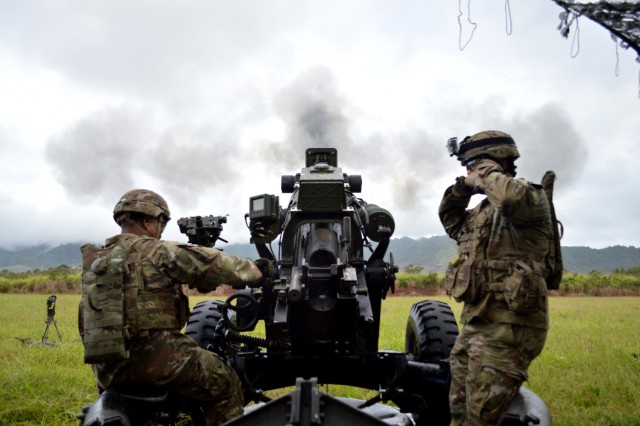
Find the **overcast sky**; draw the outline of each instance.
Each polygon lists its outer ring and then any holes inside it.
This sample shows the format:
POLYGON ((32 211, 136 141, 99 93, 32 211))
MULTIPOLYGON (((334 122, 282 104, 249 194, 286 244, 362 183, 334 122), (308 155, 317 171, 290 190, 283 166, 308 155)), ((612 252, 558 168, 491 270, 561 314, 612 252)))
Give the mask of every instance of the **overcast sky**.
MULTIPOLYGON (((464 0, 460 31, 458 1, 319 0, 260 0, 208 1, 180 0, 22 1, 0 0, 0 247, 8 248, 39 243, 98 242, 119 231, 110 215, 119 196, 133 187, 149 188, 166 196, 174 219, 189 215, 229 215, 223 234, 231 243, 246 243, 250 237, 244 223, 250 196, 269 192, 280 196, 284 206, 289 196, 280 194, 280 175, 300 172, 306 146, 336 146, 343 173, 363 175, 363 199, 389 209, 396 219, 396 236, 425 237, 444 234, 436 212, 443 192, 465 170, 446 153, 445 140, 493 128, 512 134, 520 149, 519 175, 538 182, 548 168, 557 171, 556 210, 565 227, 564 246, 583 245, 599 248, 618 244, 640 246, 640 132, 639 65, 634 51, 618 49, 606 30, 584 17, 579 20, 579 39, 562 38, 557 28, 562 10, 550 0, 472 1, 470 17, 464 0)), ((183 240, 174 221, 170 222, 164 238, 183 240)))

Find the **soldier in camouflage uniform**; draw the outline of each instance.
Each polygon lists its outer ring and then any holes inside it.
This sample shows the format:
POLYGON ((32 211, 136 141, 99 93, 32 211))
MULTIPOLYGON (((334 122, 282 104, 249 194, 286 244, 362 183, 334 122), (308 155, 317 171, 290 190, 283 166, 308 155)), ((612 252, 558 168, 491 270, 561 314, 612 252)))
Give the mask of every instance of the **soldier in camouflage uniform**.
POLYGON ((543 276, 544 260, 552 233, 549 204, 542 188, 523 179, 515 179, 515 160, 520 156, 513 140, 506 132, 486 131, 465 139, 460 145, 458 157, 469 173, 456 179, 456 183, 446 190, 439 208, 439 216, 448 235, 459 243, 458 255, 448 268, 445 281, 448 293, 464 305, 461 319, 462 327, 451 354, 451 370, 452 380, 449 398, 453 425, 497 425, 509 403, 518 392, 531 362, 542 351, 548 328, 547 290, 543 276), (485 194, 485 198, 473 209, 467 209, 472 194, 485 194))
POLYGON ((258 285, 263 275, 253 262, 224 254, 216 249, 160 240, 161 235, 170 217, 168 205, 161 196, 151 191, 138 189, 125 193, 114 207, 114 219, 121 227, 122 233, 106 240, 104 247, 89 245, 82 246, 83 262, 83 296, 80 309, 80 329, 85 347, 85 362, 91 363, 99 386, 103 389, 128 389, 132 386, 165 387, 186 400, 195 401, 202 406, 208 424, 217 425, 241 414, 244 406, 240 380, 234 370, 215 354, 198 347, 193 340, 180 332, 189 316, 188 300, 182 290, 182 283, 209 292, 222 283, 238 286, 258 285))

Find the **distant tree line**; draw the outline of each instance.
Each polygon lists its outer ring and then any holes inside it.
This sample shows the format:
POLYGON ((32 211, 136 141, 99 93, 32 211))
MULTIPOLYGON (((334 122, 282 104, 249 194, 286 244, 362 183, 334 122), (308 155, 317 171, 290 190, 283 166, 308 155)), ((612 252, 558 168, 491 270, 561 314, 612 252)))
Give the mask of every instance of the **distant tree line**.
MULTIPOLYGON (((0 270, 0 293, 81 293, 81 267, 72 267, 63 264, 52 268, 22 272, 12 272, 6 269, 0 270)), ((565 272, 559 291, 551 294, 579 294, 600 296, 611 295, 640 295, 640 265, 629 268, 617 268, 612 273, 606 274, 595 270, 587 273, 581 273, 565 272)), ((408 264, 396 276, 396 288, 403 290, 407 289, 428 290, 435 293, 444 293, 444 274, 431 271, 424 271, 424 266, 408 264)))
MULTIPOLYGON (((640 266, 629 268, 617 268, 610 275, 595 270, 587 273, 574 273, 565 271, 561 285, 560 290, 552 292, 552 294, 578 294, 598 296, 633 295, 640 295, 640 266)), ((410 264, 404 267, 403 272, 396 275, 398 289, 418 289, 444 293, 444 274, 433 272, 423 272, 423 267, 410 264)))
MULTIPOLYGON (((407 271, 414 272, 430 271, 441 273, 445 271, 448 263, 456 254, 456 243, 447 236, 435 236, 427 238, 414 239, 406 237, 392 239, 388 251, 393 253, 396 263, 404 270, 408 267, 422 267, 421 271, 407 271)), ((565 269, 572 272, 585 273, 595 270, 604 273, 612 273, 620 269, 628 269, 640 265, 640 248, 623 246, 619 245, 600 249, 585 247, 562 246, 562 250, 565 269)), ((63 264, 72 267, 81 265, 80 242, 53 247, 42 245, 13 250, 0 249, 0 270, 5 269, 12 271, 43 270, 63 264)), ((221 247, 226 253, 245 258, 255 258, 257 254, 255 246, 248 244, 228 244, 221 247)))
POLYGON ((81 277, 82 273, 80 267, 71 267, 65 264, 43 270, 36 269, 32 271, 22 272, 12 272, 6 269, 0 270, 0 293, 81 293, 81 277))

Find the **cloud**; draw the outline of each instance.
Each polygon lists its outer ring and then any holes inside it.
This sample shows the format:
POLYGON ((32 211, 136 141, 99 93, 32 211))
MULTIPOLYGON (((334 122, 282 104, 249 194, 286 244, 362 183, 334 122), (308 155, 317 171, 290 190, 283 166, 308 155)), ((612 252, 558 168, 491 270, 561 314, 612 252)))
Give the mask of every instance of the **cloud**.
MULTIPOLYGON (((605 31, 588 21, 581 21, 582 52, 575 60, 569 57, 571 41, 564 40, 555 29, 560 8, 552 2, 513 4, 513 35, 504 35, 505 11, 500 5, 473 6, 472 17, 480 25, 466 50, 459 52, 456 4, 364 2, 209 1, 157 2, 118 2, 99 0, 90 4, 66 0, 56 2, 5 2, 0 19, 0 84, 11 89, 1 102, 0 147, 3 153, 3 201, 15 205, 10 217, 36 222, 26 213, 37 209, 45 217, 91 218, 104 217, 111 227, 110 213, 117 196, 137 185, 162 192, 177 214, 231 214, 225 233, 247 236, 241 220, 251 195, 278 192, 280 174, 296 174, 304 164, 305 147, 329 145, 339 149, 339 164, 346 173, 363 175, 363 199, 389 209, 396 218, 396 235, 424 236, 443 233, 436 212, 442 191, 465 169, 445 152, 445 140, 495 128, 513 134, 520 149, 519 176, 538 181, 546 169, 555 169, 560 208, 570 223, 595 203, 625 208, 625 217, 633 217, 634 196, 618 199, 591 191, 595 180, 604 188, 615 186, 620 194, 632 194, 639 173, 632 164, 638 131, 637 70, 633 55, 620 51, 620 78, 614 77, 615 51, 605 31)), ((607 234, 631 241, 638 232, 622 227, 607 234)), ((589 223, 580 242, 599 244, 591 236, 589 223)), ((40 238, 50 238, 52 225, 44 223, 40 238)), ((77 239, 77 225, 59 238, 77 239)), ((633 224, 633 219, 620 218, 621 223, 633 224)))
POLYGON ((307 5, 302 3, 237 1, 232 2, 187 0, 177 3, 164 1, 154 2, 128 2, 96 1, 91 6, 63 0, 54 4, 36 0, 28 4, 22 3, 3 4, 3 12, 0 16, 0 45, 17 56, 35 66, 51 69, 70 83, 101 91, 105 90, 116 96, 134 96, 160 101, 181 103, 187 100, 226 93, 245 69, 246 62, 264 60, 276 50, 286 48, 286 42, 280 39, 283 29, 295 30, 307 12, 307 5))

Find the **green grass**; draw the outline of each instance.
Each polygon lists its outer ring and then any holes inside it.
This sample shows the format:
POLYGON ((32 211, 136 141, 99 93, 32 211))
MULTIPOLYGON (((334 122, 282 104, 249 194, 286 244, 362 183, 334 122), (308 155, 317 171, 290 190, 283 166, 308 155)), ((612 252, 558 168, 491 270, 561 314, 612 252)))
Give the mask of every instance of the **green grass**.
MULTIPOLYGON (((0 366, 0 425, 39 425, 76 424, 75 414, 80 411, 83 405, 95 398, 96 392, 90 367, 82 363, 82 345, 79 339, 76 322, 79 295, 62 295, 58 297, 56 319, 63 341, 55 346, 45 346, 38 344, 44 334, 47 316, 46 305, 47 295, 0 295, 0 366), (24 342, 18 339, 31 339, 37 343, 24 342)), ((49 342, 58 342, 58 336, 53 324, 49 328, 49 342)))
POLYGON ((530 388, 540 394, 548 404, 558 424, 577 425, 640 425, 640 298, 634 297, 598 298, 586 297, 568 298, 551 298, 551 328, 545 349, 530 370, 530 388))
MULTIPOLYGON (((544 352, 531 366, 529 387, 548 403, 556 425, 640 425, 640 297, 553 297, 551 301, 551 328, 544 352)), ((20 295, 0 293, 0 425, 76 425, 75 414, 97 397, 90 367, 82 363, 82 349, 76 326, 78 295, 58 295, 56 320, 64 341, 52 347, 25 343, 17 338, 40 340, 45 329, 47 295, 37 294, 20 295)), ((415 297, 393 297, 383 301, 383 324, 380 341, 380 349, 403 350, 406 319, 411 305, 422 299, 415 297)), ((333 395, 365 397, 372 393, 332 385, 328 390, 333 395)), ((437 298, 451 304, 455 314, 459 316, 460 306, 448 298, 437 298)), ((50 326, 49 341, 57 341, 56 329, 50 326)), ((206 298, 192 296, 191 305, 206 298)))

